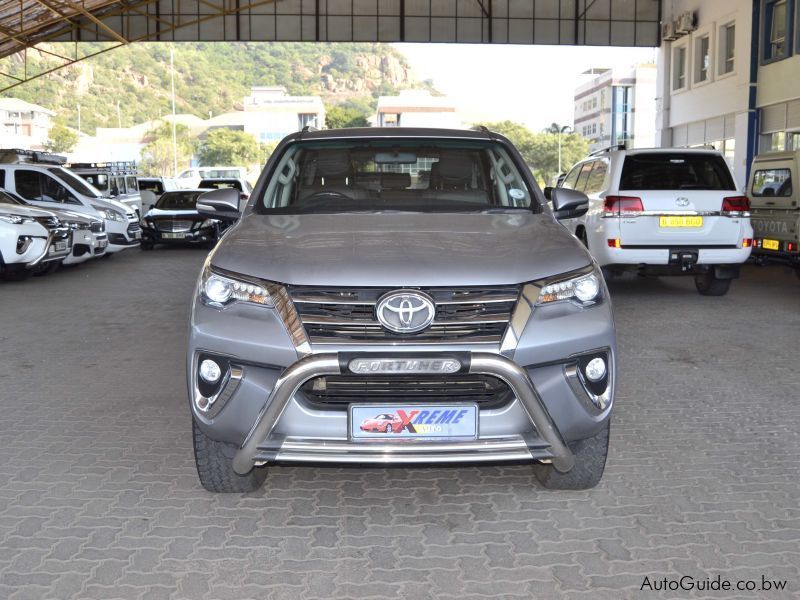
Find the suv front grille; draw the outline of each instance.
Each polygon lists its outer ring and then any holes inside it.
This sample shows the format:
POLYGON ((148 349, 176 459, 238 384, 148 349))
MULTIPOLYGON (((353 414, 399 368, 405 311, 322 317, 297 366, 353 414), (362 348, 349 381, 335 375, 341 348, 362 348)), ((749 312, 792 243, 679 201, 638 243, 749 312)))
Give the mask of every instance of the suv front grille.
POLYGON ((154 219, 155 226, 159 231, 170 232, 182 232, 189 231, 192 227, 195 221, 187 219, 180 219, 162 218, 160 219, 154 219))
POLYGON ((475 402, 482 408, 491 408, 501 406, 512 400, 514 396, 507 384, 496 378, 483 375, 462 374, 450 376, 433 375, 395 376, 332 375, 311 379, 299 389, 309 402, 317 406, 334 409, 342 409, 352 403, 378 402, 383 403, 398 403, 475 402))
POLYGON ((383 295, 394 290, 373 288, 348 289, 289 286, 288 289, 311 343, 428 343, 443 342, 466 343, 499 343, 504 333, 519 295, 519 286, 504 286, 481 288, 428 288, 422 290, 433 298, 436 308, 434 321, 429 328, 415 334, 397 334, 385 330, 377 320, 374 307, 383 295))

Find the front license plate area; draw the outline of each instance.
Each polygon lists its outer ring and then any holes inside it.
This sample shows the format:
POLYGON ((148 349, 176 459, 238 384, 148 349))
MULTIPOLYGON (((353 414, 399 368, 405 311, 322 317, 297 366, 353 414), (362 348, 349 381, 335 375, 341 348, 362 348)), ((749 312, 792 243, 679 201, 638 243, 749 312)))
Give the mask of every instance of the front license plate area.
POLYGON ((166 233, 162 234, 164 239, 184 239, 186 235, 185 233, 166 233))
POLYGON ((671 215, 669 216, 661 216, 659 219, 659 226, 662 228, 698 228, 703 226, 703 216, 679 216, 671 215))
POLYGON ((779 240, 763 239, 762 242, 762 248, 776 251, 780 249, 780 244, 779 240))
POLYGON ((451 404, 353 404, 349 406, 349 427, 350 438, 355 441, 378 439, 384 441, 393 441, 407 439, 425 439, 433 441, 471 440, 477 438, 478 426, 478 406, 473 403, 453 403, 451 404))

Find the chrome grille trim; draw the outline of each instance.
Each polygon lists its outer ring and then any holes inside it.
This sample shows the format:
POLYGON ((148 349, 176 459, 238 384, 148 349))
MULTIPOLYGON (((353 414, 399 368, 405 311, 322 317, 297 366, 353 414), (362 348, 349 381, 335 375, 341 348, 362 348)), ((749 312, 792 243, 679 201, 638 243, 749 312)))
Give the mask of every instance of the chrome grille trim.
POLYGON ((507 286, 456 288, 424 288, 420 290, 431 296, 436 304, 436 315, 431 326, 420 332, 412 334, 395 334, 384 329, 376 318, 375 307, 380 298, 394 289, 386 288, 357 288, 349 289, 288 286, 287 290, 312 344, 424 344, 445 342, 471 344, 500 344, 520 295, 521 286, 507 286))
POLYGON ((194 223, 194 221, 187 219, 155 219, 154 222, 156 227, 159 231, 170 232, 186 232, 190 231, 194 223))

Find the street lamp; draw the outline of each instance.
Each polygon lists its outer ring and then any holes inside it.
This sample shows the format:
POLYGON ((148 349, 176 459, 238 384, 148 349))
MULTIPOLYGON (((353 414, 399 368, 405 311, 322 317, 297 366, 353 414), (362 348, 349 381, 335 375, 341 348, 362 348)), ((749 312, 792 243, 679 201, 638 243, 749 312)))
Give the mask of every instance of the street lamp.
POLYGON ((558 175, 560 176, 562 173, 562 146, 561 139, 563 133, 572 133, 573 131, 572 127, 568 126, 564 126, 559 129, 558 134, 558 175))

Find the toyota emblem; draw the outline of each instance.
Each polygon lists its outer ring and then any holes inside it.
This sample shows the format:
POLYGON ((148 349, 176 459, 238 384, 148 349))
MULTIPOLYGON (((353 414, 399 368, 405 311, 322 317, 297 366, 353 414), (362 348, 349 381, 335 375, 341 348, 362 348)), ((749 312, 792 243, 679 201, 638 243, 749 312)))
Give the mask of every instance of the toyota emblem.
POLYGON ((427 294, 414 290, 397 290, 384 295, 379 301, 376 307, 377 319, 384 328, 394 333, 415 333, 423 330, 430 326, 435 316, 435 306, 433 301, 427 294))

